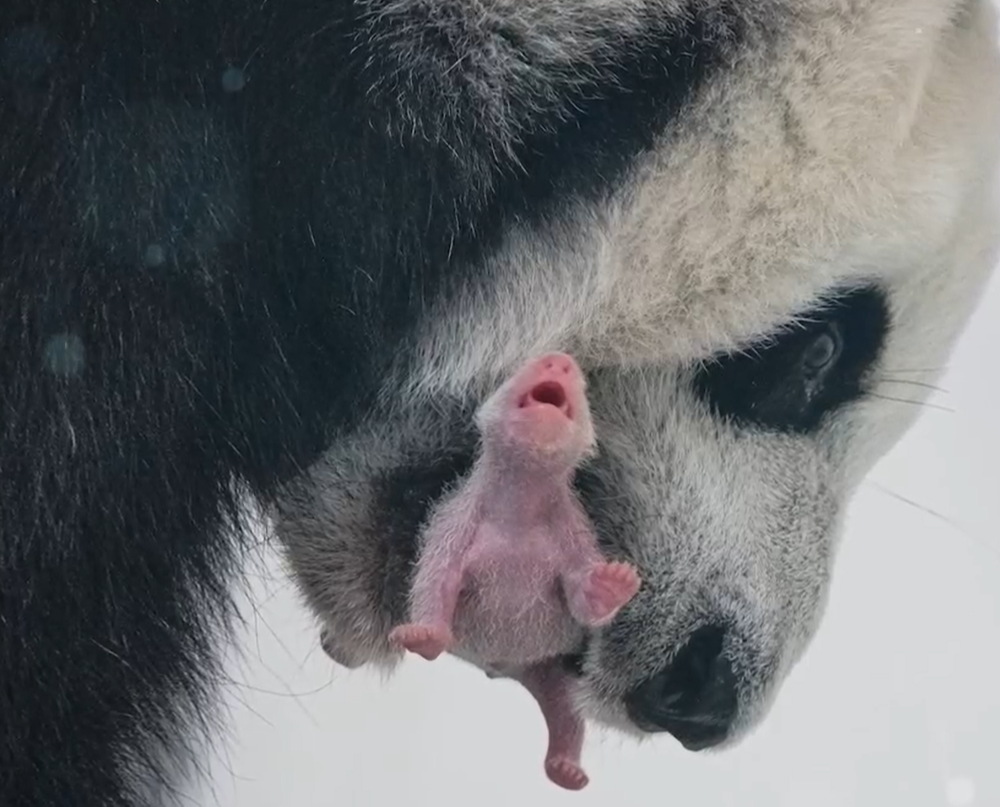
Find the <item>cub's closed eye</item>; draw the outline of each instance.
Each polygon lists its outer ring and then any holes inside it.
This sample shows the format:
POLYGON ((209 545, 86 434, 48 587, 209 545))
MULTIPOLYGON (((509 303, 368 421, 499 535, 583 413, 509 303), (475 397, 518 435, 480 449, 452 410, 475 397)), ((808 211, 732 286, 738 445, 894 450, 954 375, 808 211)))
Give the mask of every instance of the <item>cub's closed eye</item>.
POLYGON ((878 358, 890 323, 889 311, 884 292, 872 286, 833 294, 814 310, 790 318, 792 324, 775 335, 738 351, 715 357, 701 366, 694 377, 695 389, 717 415, 744 425, 790 433, 806 433, 816 430, 826 414, 861 396, 864 374, 878 358))

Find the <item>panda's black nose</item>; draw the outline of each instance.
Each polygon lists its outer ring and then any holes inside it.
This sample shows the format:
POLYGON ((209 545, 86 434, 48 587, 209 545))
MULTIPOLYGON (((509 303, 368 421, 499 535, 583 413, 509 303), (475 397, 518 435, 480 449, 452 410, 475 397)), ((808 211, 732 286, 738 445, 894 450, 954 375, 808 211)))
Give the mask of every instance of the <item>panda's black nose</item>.
POLYGON ((717 626, 709 626, 695 631, 667 668, 643 682, 627 694, 624 700, 629 717, 640 730, 651 732, 670 732, 687 750, 698 751, 718 745, 727 737, 737 711, 737 681, 731 664, 722 653, 725 629, 717 626))

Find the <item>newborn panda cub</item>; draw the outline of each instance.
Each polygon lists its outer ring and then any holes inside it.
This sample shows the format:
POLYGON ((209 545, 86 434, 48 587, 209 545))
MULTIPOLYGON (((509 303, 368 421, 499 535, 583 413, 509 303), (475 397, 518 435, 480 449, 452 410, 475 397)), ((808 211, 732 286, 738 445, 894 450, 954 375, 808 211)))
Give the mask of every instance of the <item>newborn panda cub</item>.
POLYGON ((579 648, 586 630, 606 625, 637 592, 641 580, 630 564, 606 561, 600 552, 593 530, 570 485, 575 468, 594 451, 595 439, 582 372, 574 360, 564 353, 549 353, 526 364, 484 403, 475 417, 481 437, 481 451, 467 480, 433 511, 425 531, 410 598, 410 622, 394 628, 389 637, 393 643, 431 661, 447 650, 522 683, 539 703, 549 734, 545 766, 548 777, 556 784, 575 791, 589 782, 580 765, 584 724, 573 708, 569 688, 571 680, 556 657, 579 648))

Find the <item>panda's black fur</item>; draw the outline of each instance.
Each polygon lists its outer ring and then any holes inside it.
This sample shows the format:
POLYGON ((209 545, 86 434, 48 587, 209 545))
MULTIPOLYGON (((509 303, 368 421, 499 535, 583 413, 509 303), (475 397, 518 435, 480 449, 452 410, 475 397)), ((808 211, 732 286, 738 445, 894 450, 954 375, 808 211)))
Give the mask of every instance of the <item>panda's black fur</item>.
MULTIPOLYGON (((480 30, 455 11, 456 3, 329 0, 4 0, 0 16, 0 804, 12 807, 155 804, 170 791, 165 771, 211 718, 219 643, 232 616, 229 593, 242 562, 244 493, 267 501, 279 485, 313 461, 336 433, 373 402, 388 364, 404 356, 424 305, 472 282, 509 223, 545 219, 551 200, 605 195, 709 75, 733 58, 746 31, 740 14, 726 3, 699 3, 643 24, 643 36, 550 65, 515 28, 500 31, 508 77, 453 66, 476 55, 480 30), (498 81, 508 94, 495 106, 485 103, 498 81)), ((588 22, 587 37, 616 44, 629 39, 615 14, 588 22)))

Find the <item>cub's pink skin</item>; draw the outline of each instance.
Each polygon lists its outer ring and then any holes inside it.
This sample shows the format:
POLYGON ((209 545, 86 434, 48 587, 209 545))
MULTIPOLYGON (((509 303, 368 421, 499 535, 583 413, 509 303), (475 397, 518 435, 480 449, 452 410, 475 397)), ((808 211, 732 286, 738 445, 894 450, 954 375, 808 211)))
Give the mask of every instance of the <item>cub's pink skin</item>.
POLYGON ((550 660, 529 666, 514 676, 534 697, 538 703, 548 731, 548 745, 545 758, 545 771, 550 781, 568 790, 580 790, 588 784, 589 778, 582 768, 580 762, 585 729, 583 720, 574 708, 569 676, 562 668, 558 660, 550 660))
POLYGON ((466 482, 434 511, 425 531, 411 595, 410 622, 392 630, 390 641, 431 661, 447 650, 497 670, 521 682, 539 702, 550 736, 545 768, 551 780, 571 790, 585 786, 588 780, 579 765, 584 726, 571 705, 570 680, 553 658, 578 648, 586 630, 605 626, 636 593, 641 581, 632 565, 604 560, 590 524, 571 487, 573 472, 594 451, 595 439, 582 372, 574 360, 564 353, 549 353, 528 363, 484 403, 477 414, 482 450, 466 482))

